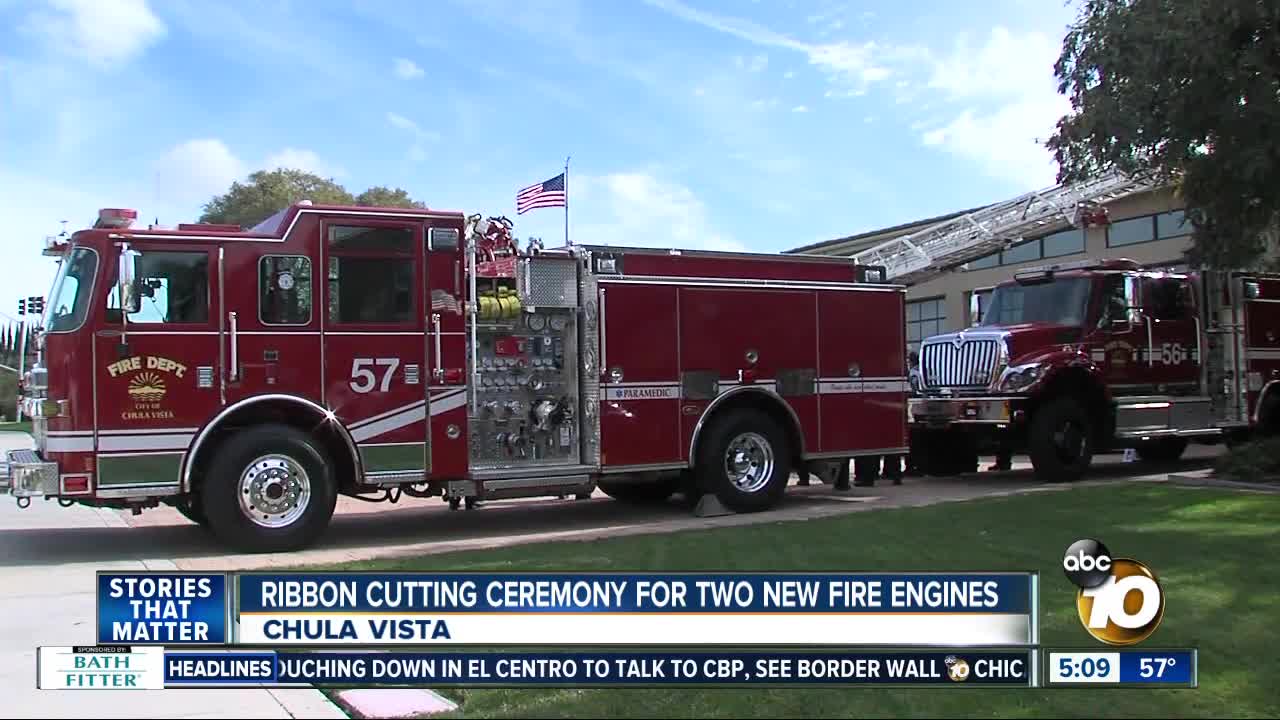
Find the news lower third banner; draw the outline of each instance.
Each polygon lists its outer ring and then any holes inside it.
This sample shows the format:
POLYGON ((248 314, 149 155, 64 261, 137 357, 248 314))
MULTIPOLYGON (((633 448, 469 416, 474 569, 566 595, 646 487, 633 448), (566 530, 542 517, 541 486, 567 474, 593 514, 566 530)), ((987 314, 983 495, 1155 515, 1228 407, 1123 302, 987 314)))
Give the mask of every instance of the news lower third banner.
POLYGON ((108 645, 225 645, 298 646, 349 645, 626 646, 1022 646, 1038 644, 1037 612, 1038 576, 1026 573, 902 574, 510 574, 120 573, 98 573, 98 643, 108 645))
POLYGON ((948 650, 807 651, 483 652, 338 651, 176 650, 153 646, 40 647, 37 684, 42 689, 156 689, 190 687, 351 686, 498 687, 691 687, 904 685, 960 687, 983 686, 1027 687, 1036 685, 1035 651, 956 648, 948 650))

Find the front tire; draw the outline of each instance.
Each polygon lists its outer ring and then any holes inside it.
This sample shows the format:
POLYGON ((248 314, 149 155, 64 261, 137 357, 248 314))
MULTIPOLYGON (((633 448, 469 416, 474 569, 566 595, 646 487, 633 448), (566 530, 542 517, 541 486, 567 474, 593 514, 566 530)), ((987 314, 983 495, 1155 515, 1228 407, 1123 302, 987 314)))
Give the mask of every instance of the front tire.
POLYGON ((791 474, 791 450, 785 433, 774 421, 762 412, 751 409, 739 409, 722 416, 708 429, 708 435, 699 442, 696 468, 699 485, 703 491, 715 494, 724 506, 739 513, 763 511, 777 505, 784 493, 791 474))
POLYGON ((1172 437, 1174 438, 1164 438, 1144 443, 1136 448, 1136 452, 1142 461, 1150 463, 1169 463, 1176 462, 1186 450, 1188 443, 1186 438, 1172 437))
POLYGON ((328 456, 308 435, 291 427, 280 425, 267 425, 239 431, 218 448, 200 489, 202 502, 212 530, 218 538, 244 552, 281 552, 302 549, 313 543, 327 527, 335 508, 337 492, 328 456))
POLYGON ((1072 482, 1081 478, 1090 467, 1093 451, 1093 426, 1085 410, 1071 397, 1062 397, 1050 401, 1038 410, 1032 420, 1029 430, 1029 455, 1038 478, 1050 482, 1072 482))

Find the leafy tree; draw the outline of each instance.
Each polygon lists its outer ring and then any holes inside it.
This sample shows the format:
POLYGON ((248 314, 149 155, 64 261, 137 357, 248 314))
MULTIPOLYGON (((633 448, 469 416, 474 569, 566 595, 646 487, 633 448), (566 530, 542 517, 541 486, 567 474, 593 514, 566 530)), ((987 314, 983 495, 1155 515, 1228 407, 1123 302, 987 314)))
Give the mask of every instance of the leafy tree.
POLYGON ((355 204, 361 206, 409 208, 425 208, 426 204, 412 199, 406 191, 398 187, 393 189, 382 186, 374 186, 355 197, 355 204))
POLYGON ((227 193, 215 197, 205 205, 199 222, 237 224, 247 228, 255 225, 285 207, 300 200, 306 199, 318 204, 352 205, 355 200, 348 191, 331 179, 325 179, 311 173, 294 169, 278 169, 270 171, 258 171, 249 175, 247 183, 233 182, 227 193))
POLYGON ((1192 262, 1223 266, 1246 266, 1259 259, 1280 220, 1280 147, 1274 135, 1280 126, 1280 4, 1271 0, 1085 0, 1075 23, 1069 28, 1055 69, 1060 91, 1070 98, 1073 110, 1060 120, 1048 144, 1060 165, 1059 180, 1070 183, 1110 169, 1153 177, 1171 184, 1181 197, 1193 228, 1192 262))

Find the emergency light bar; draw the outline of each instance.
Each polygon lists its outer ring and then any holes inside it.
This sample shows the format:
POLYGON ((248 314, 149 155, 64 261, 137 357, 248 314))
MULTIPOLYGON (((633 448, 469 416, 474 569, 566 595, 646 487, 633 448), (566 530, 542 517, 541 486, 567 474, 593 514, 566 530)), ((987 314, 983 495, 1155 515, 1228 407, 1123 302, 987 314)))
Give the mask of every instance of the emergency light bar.
POLYGON ((98 219, 94 226, 95 229, 102 229, 106 228, 117 229, 122 229, 130 227, 137 218, 137 211, 132 209, 105 208, 100 210, 98 219))

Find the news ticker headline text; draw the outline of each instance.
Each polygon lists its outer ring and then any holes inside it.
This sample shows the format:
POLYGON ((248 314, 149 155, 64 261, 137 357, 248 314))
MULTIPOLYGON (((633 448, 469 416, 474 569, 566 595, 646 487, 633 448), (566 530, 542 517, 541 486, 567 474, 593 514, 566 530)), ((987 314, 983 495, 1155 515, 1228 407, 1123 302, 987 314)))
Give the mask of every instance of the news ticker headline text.
POLYGON ((1034 645, 1037 575, 1012 573, 918 574, 564 574, 505 574, 117 573, 101 572, 98 579, 98 641, 102 643, 215 645, 220 644, 312 645, 337 643, 511 645, 753 644, 758 645, 1034 645))
POLYGON ((1047 651, 978 648, 815 651, 670 651, 496 652, 310 651, 244 650, 202 651, 168 649, 154 646, 95 646, 80 648, 40 648, 38 686, 44 689, 153 689, 187 687, 313 686, 318 687, 377 685, 427 687, 751 687, 831 687, 873 685, 963 687, 984 686, 1034 687, 1059 685, 1196 687, 1197 659, 1195 650, 1047 651))

